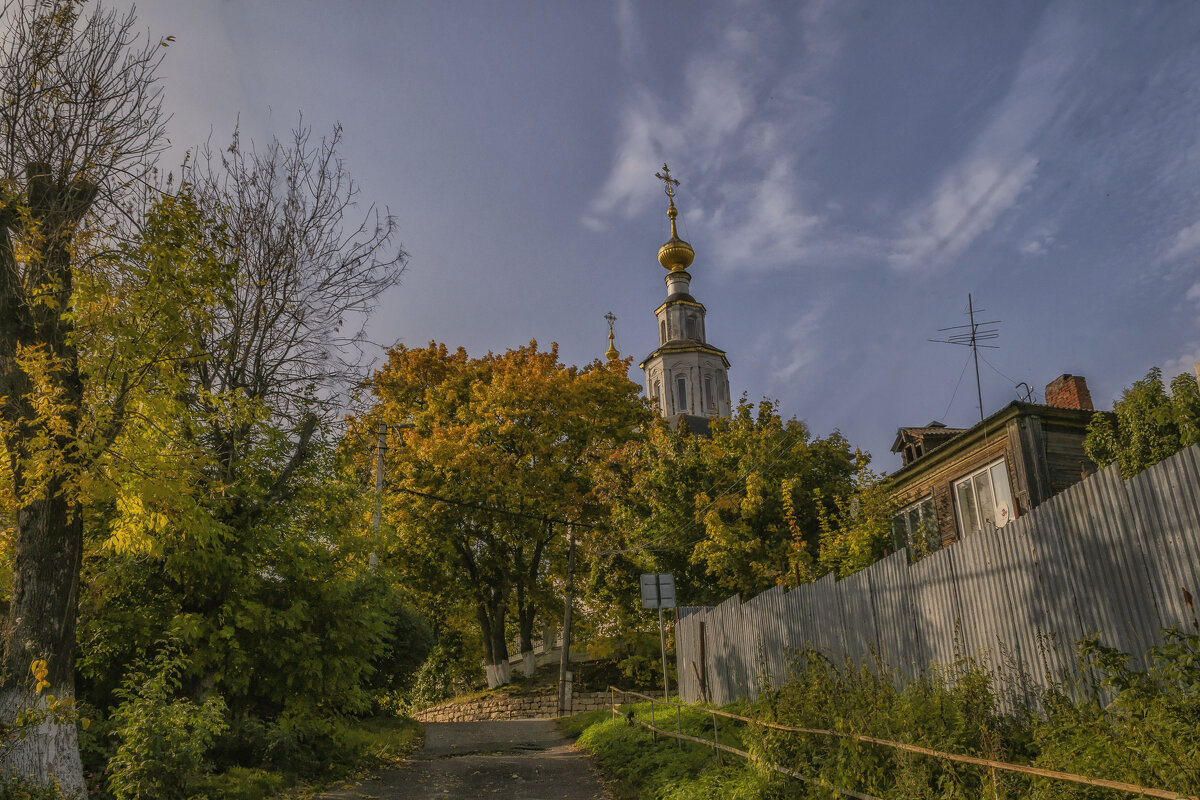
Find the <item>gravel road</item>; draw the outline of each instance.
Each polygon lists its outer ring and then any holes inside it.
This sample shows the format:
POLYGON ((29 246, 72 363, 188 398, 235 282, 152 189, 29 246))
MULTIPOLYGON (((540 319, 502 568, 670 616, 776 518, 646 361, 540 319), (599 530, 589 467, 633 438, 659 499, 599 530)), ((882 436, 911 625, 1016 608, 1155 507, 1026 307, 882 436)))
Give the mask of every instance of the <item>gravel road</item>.
POLYGON ((321 795, 326 800, 426 800, 450 798, 512 798, 516 800, 611 800, 584 753, 572 749, 550 720, 520 720, 483 722, 427 723, 425 744, 405 765, 341 790, 321 795))

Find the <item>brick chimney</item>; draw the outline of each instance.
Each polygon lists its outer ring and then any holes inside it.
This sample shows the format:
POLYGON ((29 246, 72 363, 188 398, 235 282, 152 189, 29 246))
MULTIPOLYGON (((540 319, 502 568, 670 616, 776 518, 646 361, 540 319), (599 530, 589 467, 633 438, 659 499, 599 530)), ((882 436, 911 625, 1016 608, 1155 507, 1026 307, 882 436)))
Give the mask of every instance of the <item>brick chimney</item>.
POLYGON ((1045 401, 1047 405, 1058 407, 1085 410, 1094 410, 1093 403, 1084 377, 1064 373, 1045 387, 1045 401))

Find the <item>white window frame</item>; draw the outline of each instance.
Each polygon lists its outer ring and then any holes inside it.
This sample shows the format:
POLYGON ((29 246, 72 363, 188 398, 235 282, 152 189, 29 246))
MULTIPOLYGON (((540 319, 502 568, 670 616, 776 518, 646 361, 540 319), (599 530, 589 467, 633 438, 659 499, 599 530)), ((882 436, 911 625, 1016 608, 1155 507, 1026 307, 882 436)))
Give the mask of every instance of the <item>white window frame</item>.
POLYGON ((897 549, 905 545, 911 548, 915 547, 914 535, 917 531, 911 529, 908 523, 912 511, 916 510, 918 515, 918 524, 922 526, 928 525, 930 531, 933 535, 931 543, 934 549, 940 548, 940 533, 937 527, 936 509, 933 500, 933 494, 930 493, 905 506, 894 514, 892 520, 893 542, 897 549), (904 542, 900 540, 897 529, 897 522, 904 527, 904 542))
POLYGON ((952 482, 951 490, 954 501, 956 524, 960 539, 991 526, 998 528, 1006 525, 1016 517, 1016 506, 1013 500, 1006 459, 1002 457, 983 466, 952 482), (991 520, 979 515, 980 500, 978 488, 985 480, 992 499, 991 520), (961 494, 964 488, 970 492, 976 519, 971 520, 970 528, 964 521, 964 511, 961 494), (998 473, 1003 479, 1003 492, 998 492, 995 477, 998 473))

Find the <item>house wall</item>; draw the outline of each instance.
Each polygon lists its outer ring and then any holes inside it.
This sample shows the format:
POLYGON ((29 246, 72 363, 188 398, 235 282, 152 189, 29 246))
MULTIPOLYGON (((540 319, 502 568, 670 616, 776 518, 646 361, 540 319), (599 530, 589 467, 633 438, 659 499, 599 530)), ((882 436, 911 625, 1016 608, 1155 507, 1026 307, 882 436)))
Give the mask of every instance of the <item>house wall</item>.
POLYGON ((1052 492, 1056 494, 1079 482, 1085 471, 1090 474, 1098 469, 1085 452, 1083 444, 1086 434, 1085 429, 1063 427, 1047 424, 1045 428, 1047 468, 1052 492))
MULTIPOLYGON (((898 486, 896 496, 903 506, 933 494, 939 537, 943 546, 956 541, 958 537, 952 489, 953 482, 975 470, 1002 457, 1006 460, 1010 482, 1016 495, 1018 491, 1018 477, 1013 468, 1014 460, 1010 437, 998 432, 989 436, 987 442, 980 448, 967 451, 924 473, 917 475, 898 486)), ((1018 503, 1017 516, 1028 511, 1028 506, 1018 503)))

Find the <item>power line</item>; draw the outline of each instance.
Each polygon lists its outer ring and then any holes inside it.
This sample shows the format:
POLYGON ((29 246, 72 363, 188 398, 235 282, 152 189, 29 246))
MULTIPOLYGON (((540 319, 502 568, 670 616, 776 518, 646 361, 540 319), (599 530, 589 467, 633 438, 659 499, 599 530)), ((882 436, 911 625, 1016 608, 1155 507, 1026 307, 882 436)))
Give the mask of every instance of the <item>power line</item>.
POLYGON ((946 421, 950 409, 955 399, 966 369, 971 360, 971 356, 969 353, 965 360, 957 382, 949 402, 942 416, 941 420, 946 421))

